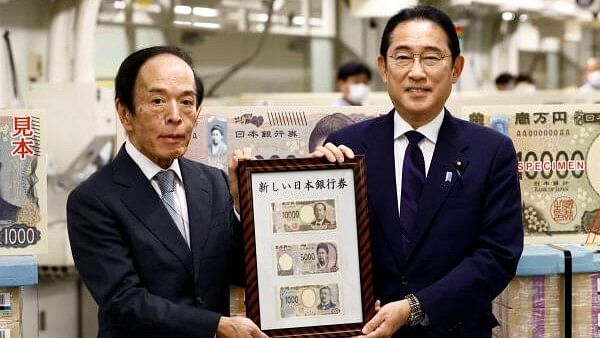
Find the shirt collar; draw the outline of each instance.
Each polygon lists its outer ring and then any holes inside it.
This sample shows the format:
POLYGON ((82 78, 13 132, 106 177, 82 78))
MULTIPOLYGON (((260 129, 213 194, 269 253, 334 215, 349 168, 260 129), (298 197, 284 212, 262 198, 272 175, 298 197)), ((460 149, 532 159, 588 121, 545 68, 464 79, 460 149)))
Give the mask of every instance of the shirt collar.
MULTIPOLYGON (((416 131, 420 132, 426 138, 434 144, 436 144, 440 129, 443 121, 444 115, 444 107, 439 114, 432 120, 426 124, 416 129, 416 131)), ((404 120, 396 110, 394 112, 394 140, 398 139, 400 136, 404 135, 407 131, 414 130, 410 124, 404 120)))
MULTIPOLYGON (((157 173, 164 169, 159 166, 142 153, 128 140, 126 140, 125 149, 129 155, 138 166, 148 180, 152 180, 157 173)), ((180 182, 183 182, 180 168, 178 160, 174 160, 169 168, 175 172, 180 182)))

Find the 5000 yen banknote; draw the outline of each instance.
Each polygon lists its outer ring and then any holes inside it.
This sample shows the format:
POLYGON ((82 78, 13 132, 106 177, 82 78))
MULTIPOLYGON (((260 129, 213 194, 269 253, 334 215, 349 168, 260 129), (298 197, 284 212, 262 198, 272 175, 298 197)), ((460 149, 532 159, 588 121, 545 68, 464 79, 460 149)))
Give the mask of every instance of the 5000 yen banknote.
POLYGON ((512 139, 516 150, 523 205, 523 216, 525 231, 532 233, 545 233, 552 234, 600 231, 600 105, 551 105, 535 106, 521 105, 519 106, 480 106, 463 108, 463 117, 507 135, 512 139))
POLYGON ((282 318, 310 316, 340 314, 342 310, 339 288, 337 284, 326 284, 322 285, 288 286, 278 288, 279 292, 281 304, 280 312, 282 318))
POLYGON ((297 232, 336 229, 336 213, 335 202, 333 199, 326 200, 290 201, 286 202, 271 202, 272 211, 273 233, 291 232, 297 232))
POLYGON ((338 271, 338 255, 337 244, 332 242, 320 242, 318 243, 310 243, 294 245, 276 245, 275 248, 277 263, 277 270, 278 276, 303 275, 322 273, 334 272, 338 271))
POLYGON ((44 134, 42 116, 41 112, 22 110, 0 110, 0 255, 39 254, 46 253, 47 249, 46 239, 47 237, 46 170, 44 134))

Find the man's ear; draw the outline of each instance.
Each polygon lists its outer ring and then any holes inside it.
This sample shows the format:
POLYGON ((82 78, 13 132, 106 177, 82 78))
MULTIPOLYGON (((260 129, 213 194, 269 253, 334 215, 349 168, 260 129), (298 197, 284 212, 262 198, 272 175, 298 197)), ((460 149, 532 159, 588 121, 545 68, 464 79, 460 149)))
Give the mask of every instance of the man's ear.
POLYGON ((133 122, 132 119, 133 118, 132 114, 127 107, 120 99, 116 99, 115 101, 115 105, 119 119, 124 129, 129 133, 132 129, 133 122))
POLYGON ((454 62, 452 69, 452 83, 456 83, 458 80, 461 74, 464 67, 464 63, 465 61, 463 56, 459 55, 454 62))
POLYGON ((378 71, 379 74, 381 78, 384 83, 387 83, 387 67, 386 60, 382 55, 378 55, 377 59, 378 71))

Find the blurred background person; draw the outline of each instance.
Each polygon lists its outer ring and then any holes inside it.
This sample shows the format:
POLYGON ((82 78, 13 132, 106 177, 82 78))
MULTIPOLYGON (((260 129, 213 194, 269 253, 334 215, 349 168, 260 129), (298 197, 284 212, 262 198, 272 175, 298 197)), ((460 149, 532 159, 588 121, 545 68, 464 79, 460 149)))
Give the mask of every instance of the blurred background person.
POLYGON ((372 74, 370 69, 363 63, 355 61, 351 61, 342 65, 338 70, 336 83, 338 90, 344 95, 335 103, 339 106, 355 105, 362 105, 370 91, 369 86, 372 74))
POLYGON ((600 58, 596 57, 592 57, 587 60, 582 73, 584 84, 580 88, 581 91, 587 91, 600 90, 600 58))
POLYGON ((515 77, 511 74, 507 72, 504 72, 500 74, 495 78, 495 85, 497 90, 502 91, 512 90, 514 88, 515 82, 515 77))

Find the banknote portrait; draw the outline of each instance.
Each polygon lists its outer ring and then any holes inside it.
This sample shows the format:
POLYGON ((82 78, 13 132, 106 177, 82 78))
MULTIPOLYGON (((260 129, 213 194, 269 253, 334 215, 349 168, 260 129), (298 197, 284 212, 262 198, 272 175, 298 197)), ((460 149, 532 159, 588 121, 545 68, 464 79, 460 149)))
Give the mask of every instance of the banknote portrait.
POLYGON ((371 276, 370 245, 365 192, 364 157, 358 155, 355 159, 339 164, 324 163, 321 159, 310 158, 242 161, 239 168, 239 186, 247 265, 246 298, 246 313, 268 336, 291 337, 300 333, 313 337, 337 337, 359 335, 363 324, 374 315, 374 301, 371 276))
POLYGON ((221 122, 217 120, 209 126, 209 150, 208 152, 209 156, 216 157, 227 155, 227 151, 228 149, 226 139, 226 124, 221 122))

